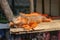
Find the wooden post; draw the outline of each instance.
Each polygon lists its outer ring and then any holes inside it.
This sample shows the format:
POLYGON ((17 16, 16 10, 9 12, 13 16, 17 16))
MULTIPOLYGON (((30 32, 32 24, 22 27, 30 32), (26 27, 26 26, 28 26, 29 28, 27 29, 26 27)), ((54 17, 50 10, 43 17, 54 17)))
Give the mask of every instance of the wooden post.
POLYGON ((37 0, 36 3, 36 11, 40 13, 42 13, 42 0, 37 0))
POLYGON ((13 13, 9 5, 7 0, 0 0, 0 4, 2 9, 3 9, 4 13, 9 21, 13 21, 12 20, 14 17, 13 13))
POLYGON ((30 12, 34 12, 34 0, 30 0, 30 12))

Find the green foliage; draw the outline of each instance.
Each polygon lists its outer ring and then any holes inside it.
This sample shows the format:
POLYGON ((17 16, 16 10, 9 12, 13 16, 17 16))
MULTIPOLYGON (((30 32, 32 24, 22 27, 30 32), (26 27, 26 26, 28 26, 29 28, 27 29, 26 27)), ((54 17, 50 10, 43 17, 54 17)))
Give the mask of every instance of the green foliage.
POLYGON ((0 23, 8 23, 8 21, 6 20, 0 20, 0 23))
POLYGON ((2 16, 0 16, 0 23, 8 23, 8 20, 2 16))

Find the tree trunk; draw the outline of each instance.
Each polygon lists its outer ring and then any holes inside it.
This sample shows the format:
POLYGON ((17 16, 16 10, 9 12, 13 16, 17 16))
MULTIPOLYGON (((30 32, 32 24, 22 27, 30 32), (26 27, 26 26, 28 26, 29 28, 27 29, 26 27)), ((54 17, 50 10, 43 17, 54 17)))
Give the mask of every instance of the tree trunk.
POLYGON ((0 2, 1 8, 2 8, 4 13, 9 21, 12 21, 14 17, 13 13, 9 5, 7 0, 0 0, 0 2))

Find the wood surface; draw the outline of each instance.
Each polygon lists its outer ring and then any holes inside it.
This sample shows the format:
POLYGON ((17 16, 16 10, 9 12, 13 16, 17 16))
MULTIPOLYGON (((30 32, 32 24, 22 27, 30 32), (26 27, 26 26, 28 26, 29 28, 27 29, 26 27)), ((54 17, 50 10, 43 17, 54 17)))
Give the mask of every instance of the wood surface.
POLYGON ((41 32, 52 31, 56 31, 60 30, 60 20, 53 20, 50 22, 46 22, 38 24, 39 25, 35 28, 33 28, 35 29, 31 31, 27 31, 22 28, 10 28, 10 32, 13 33, 25 34, 26 33, 34 33, 41 32))

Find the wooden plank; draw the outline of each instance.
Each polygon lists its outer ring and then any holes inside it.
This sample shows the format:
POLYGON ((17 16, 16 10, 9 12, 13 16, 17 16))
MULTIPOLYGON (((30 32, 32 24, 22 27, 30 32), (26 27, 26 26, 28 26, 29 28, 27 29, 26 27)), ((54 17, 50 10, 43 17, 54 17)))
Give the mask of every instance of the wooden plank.
POLYGON ((45 29, 43 30, 48 29, 56 29, 60 28, 60 21, 59 20, 55 20, 51 22, 47 22, 41 23, 35 28, 34 29, 36 30, 45 29))
POLYGON ((30 2, 30 12, 34 12, 34 0, 29 0, 30 2))
POLYGON ((51 0, 51 15, 54 16, 59 16, 59 0, 51 0))
POLYGON ((44 13, 49 15, 50 11, 50 3, 49 5, 50 0, 44 0, 44 10, 45 8, 44 13))
POLYGON ((34 31, 28 31, 27 33, 27 31, 23 29, 21 30, 22 29, 18 28, 14 29, 16 28, 10 29, 11 33, 13 33, 18 32, 19 34, 32 33, 40 32, 53 31, 60 30, 60 20, 55 20, 51 22, 46 22, 38 24, 38 25, 35 29, 34 27, 34 31))
POLYGON ((37 0, 36 3, 36 12, 38 12, 42 13, 42 0, 37 0))

